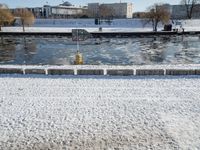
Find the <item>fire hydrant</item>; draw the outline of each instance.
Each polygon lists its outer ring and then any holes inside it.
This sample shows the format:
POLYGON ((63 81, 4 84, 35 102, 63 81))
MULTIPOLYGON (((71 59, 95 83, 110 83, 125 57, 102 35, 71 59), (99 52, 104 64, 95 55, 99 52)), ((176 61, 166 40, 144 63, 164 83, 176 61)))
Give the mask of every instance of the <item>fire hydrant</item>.
POLYGON ((77 51, 75 58, 74 64, 77 65, 83 65, 83 58, 81 53, 77 51))

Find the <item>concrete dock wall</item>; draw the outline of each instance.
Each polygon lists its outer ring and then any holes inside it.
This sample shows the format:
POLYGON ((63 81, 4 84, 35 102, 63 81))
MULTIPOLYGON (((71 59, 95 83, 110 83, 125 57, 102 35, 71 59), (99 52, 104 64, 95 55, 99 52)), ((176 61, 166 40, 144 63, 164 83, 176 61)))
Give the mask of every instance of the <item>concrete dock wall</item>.
POLYGON ((80 69, 78 70, 77 71, 77 75, 104 75, 104 70, 102 69, 97 69, 99 70, 95 69, 80 69))
POLYGON ((47 72, 48 75, 74 75, 74 70, 72 69, 48 69, 47 72))
MULTIPOLYGON (((155 32, 151 31, 137 32, 115 32, 109 31, 111 32, 91 32, 89 33, 93 36, 91 37, 118 37, 133 37, 150 36, 155 36, 166 35, 170 36, 179 35, 193 35, 200 34, 200 31, 187 31, 179 33, 180 32, 168 31, 159 31, 155 32)), ((4 31, 0 32, 0 36, 58 36, 71 37, 72 35, 72 33, 70 32, 36 32, 13 32, 2 32, 4 31)))
POLYGON ((54 69, 50 68, 37 68, 37 66, 36 66, 33 68, 27 68, 29 67, 24 68, 19 66, 20 67, 12 68, 1 68, 0 66, 0 74, 34 74, 53 75, 98 75, 117 76, 155 76, 153 75, 161 76, 168 75, 166 76, 171 76, 190 75, 200 75, 200 69, 155 69, 139 69, 135 68, 131 69, 124 69, 119 67, 116 69, 102 68, 99 66, 95 69, 78 69, 74 67, 69 68, 65 68, 61 67, 61 68, 58 67, 54 69))
POLYGON ((46 74, 46 70, 44 69, 25 69, 24 74, 46 74))
POLYGON ((166 71, 166 75, 196 75, 196 71, 191 69, 167 69, 166 71))
POLYGON ((198 75, 200 75, 200 69, 196 69, 198 70, 195 70, 195 74, 198 75))
POLYGON ((142 76, 147 75, 164 75, 164 71, 165 73, 164 69, 137 69, 136 71, 136 75, 144 75, 142 76))
POLYGON ((23 69, 21 68, 22 69, 18 68, 20 69, 16 68, 0 68, 0 74, 23 74, 23 69))
POLYGON ((107 71, 107 75, 120 76, 127 76, 134 75, 134 71, 130 69, 123 69, 115 70, 111 69, 113 70, 109 69, 107 71))

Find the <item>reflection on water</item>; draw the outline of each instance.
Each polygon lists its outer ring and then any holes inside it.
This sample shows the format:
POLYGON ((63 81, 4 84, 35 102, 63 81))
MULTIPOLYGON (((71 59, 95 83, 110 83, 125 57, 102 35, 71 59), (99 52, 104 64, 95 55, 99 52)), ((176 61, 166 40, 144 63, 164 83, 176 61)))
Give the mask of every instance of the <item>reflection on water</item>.
POLYGON ((157 38, 155 37, 147 40, 145 40, 140 43, 141 45, 141 55, 144 61, 149 63, 153 62, 158 63, 162 63, 164 61, 165 57, 165 53, 167 41, 168 38, 167 37, 163 38, 157 38))
MULTIPOLYGON (((80 50, 83 55, 85 64, 106 64, 121 65, 144 64, 186 64, 191 63, 200 64, 200 40, 199 35, 191 36, 158 36, 152 37, 130 38, 107 38, 89 39, 85 41, 80 42, 80 50)), ((61 65, 72 64, 76 51, 76 42, 72 41, 71 38, 63 37, 33 37, 5 37, 1 38, 0 43, 0 64, 40 64, 61 65)))
POLYGON ((24 52, 24 62, 30 62, 33 58, 36 53, 36 44, 34 40, 28 40, 24 37, 23 45, 24 47, 23 46, 24 52))
POLYGON ((1 63, 5 63, 14 61, 15 57, 15 44, 13 44, 14 40, 13 38, 13 40, 7 39, 3 40, 5 39, 1 38, 0 45, 0 61, 1 63))

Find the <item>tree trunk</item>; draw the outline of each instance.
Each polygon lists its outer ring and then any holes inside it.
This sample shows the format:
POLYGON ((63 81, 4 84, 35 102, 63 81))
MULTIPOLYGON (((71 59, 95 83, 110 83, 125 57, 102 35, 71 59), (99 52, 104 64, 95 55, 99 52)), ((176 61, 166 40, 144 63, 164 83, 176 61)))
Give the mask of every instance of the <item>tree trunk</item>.
POLYGON ((159 22, 155 21, 154 31, 157 32, 157 29, 158 23, 159 22))
POLYGON ((191 15, 188 14, 187 17, 189 19, 193 18, 191 16, 191 15))
POLYGON ((192 18, 192 9, 187 8, 190 10, 187 10, 187 18, 190 19, 192 18))
POLYGON ((155 31, 155 23, 154 19, 152 19, 152 23, 153 31, 155 31))
POLYGON ((192 18, 193 10, 193 9, 195 5, 193 4, 191 4, 191 7, 189 4, 185 4, 187 13, 187 18, 190 19, 192 18))
POLYGON ((155 25, 154 28, 154 32, 157 32, 157 25, 155 25))
POLYGON ((23 32, 25 32, 25 28, 23 23, 23 32))
POLYGON ((189 13, 190 18, 188 19, 192 19, 192 17, 194 5, 192 5, 190 9, 190 15, 189 13))

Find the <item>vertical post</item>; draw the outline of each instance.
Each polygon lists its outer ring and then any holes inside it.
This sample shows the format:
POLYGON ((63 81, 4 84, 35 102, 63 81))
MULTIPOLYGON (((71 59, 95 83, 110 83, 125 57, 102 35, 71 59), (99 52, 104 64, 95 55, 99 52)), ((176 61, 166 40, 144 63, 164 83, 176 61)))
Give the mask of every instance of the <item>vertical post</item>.
POLYGON ((77 30, 77 51, 79 51, 79 40, 78 29, 77 30))

